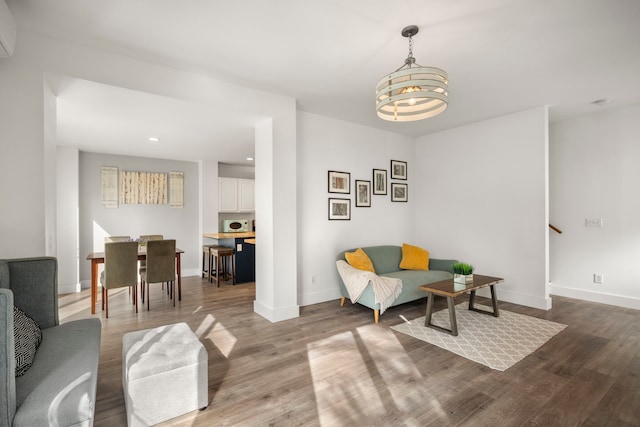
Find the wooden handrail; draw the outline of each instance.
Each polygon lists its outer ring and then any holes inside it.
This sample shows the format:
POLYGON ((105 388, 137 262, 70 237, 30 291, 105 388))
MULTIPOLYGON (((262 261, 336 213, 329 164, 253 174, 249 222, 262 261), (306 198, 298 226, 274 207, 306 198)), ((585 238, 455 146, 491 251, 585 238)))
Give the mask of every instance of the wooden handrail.
POLYGON ((551 224, 549 224, 549 227, 553 230, 560 234, 562 234, 562 230, 561 230, 553 225, 551 224))

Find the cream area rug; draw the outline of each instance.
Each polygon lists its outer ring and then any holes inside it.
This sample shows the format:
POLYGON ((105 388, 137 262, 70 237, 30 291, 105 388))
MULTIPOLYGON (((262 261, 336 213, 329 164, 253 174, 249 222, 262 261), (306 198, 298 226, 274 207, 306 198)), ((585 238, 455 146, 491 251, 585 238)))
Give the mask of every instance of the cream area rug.
MULTIPOLYGON (((455 337, 449 334, 424 326, 425 316, 420 318, 400 324, 391 328, 442 348, 496 370, 504 371, 532 353, 554 336, 566 328, 566 325, 515 313, 504 310, 500 310, 498 318, 492 316, 468 310, 468 302, 455 305, 458 330, 459 335, 455 337)), ((432 323, 450 329, 448 308, 432 314, 432 323)), ((476 304, 477 308, 491 311, 492 308, 476 304)))

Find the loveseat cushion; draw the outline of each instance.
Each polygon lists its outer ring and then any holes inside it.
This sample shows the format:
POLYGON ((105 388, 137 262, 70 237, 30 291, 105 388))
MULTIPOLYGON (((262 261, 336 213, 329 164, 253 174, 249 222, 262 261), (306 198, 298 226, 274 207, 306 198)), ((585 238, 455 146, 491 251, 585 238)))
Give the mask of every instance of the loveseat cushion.
POLYGON ((35 321, 14 305, 13 310, 14 320, 13 324, 14 330, 15 356, 15 376, 21 376, 32 366, 38 347, 42 340, 42 335, 41 330, 35 321))
POLYGON ((375 272, 375 270, 372 262, 368 255, 361 249, 363 248, 359 248, 353 252, 345 252, 345 257, 348 264, 353 267, 357 269, 366 271, 375 272))
POLYGON ((415 246, 403 243, 402 248, 402 258, 399 266, 401 269, 414 270, 429 270, 429 252, 425 249, 415 246))
POLYGON ((42 329, 43 338, 32 367, 22 376, 16 378, 16 399, 17 409, 14 419, 13 427, 49 425, 49 420, 57 420, 57 425, 74 426, 92 426, 95 403, 94 398, 96 391, 101 332, 101 322, 97 319, 93 318, 69 322, 56 327, 42 329))

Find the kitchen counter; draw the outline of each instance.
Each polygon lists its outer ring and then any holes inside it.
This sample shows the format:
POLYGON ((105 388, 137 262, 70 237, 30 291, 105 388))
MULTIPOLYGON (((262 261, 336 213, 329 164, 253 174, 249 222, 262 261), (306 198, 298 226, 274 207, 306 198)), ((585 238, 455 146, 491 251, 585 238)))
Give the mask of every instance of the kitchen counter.
POLYGON ((247 241, 255 240, 256 232, 230 232, 226 233, 209 233, 202 235, 207 238, 216 240, 218 245, 235 249, 234 250, 236 283, 240 283, 255 282, 255 244, 247 241))
POLYGON ((225 239, 248 238, 255 238, 255 232, 232 232, 230 233, 208 233, 202 236, 215 239, 225 239))

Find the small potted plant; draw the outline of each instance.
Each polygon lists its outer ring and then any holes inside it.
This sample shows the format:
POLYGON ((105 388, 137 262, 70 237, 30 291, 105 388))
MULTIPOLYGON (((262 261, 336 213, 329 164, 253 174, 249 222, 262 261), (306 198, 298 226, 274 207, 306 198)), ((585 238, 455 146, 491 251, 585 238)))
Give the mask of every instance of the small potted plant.
POLYGON ((463 284, 469 284, 473 282, 473 274, 474 266, 470 264, 461 262, 457 262, 452 265, 454 276, 454 283, 463 284))

